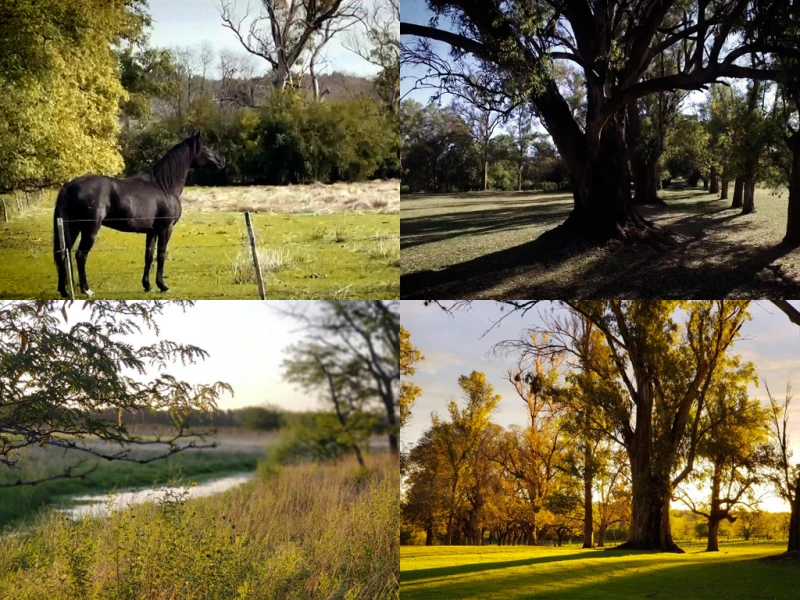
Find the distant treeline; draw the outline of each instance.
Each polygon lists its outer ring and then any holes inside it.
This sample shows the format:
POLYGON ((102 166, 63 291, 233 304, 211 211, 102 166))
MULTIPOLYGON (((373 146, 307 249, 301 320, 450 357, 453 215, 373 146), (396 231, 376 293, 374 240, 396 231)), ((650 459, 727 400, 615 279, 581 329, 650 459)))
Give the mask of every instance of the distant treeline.
MULTIPOLYGON (((274 406, 250 406, 241 408, 215 411, 209 414, 193 413, 187 419, 187 424, 193 427, 235 427, 263 431, 276 431, 286 428, 308 427, 331 414, 325 411, 288 411, 274 406)), ((122 413, 121 418, 124 425, 155 425, 168 427, 174 425, 174 420, 167 411, 137 411, 122 413)), ((385 420, 380 414, 370 415, 371 428, 375 434, 384 433, 386 429, 385 420)), ((106 409, 98 413, 98 417, 119 423, 120 415, 116 409, 106 409)))

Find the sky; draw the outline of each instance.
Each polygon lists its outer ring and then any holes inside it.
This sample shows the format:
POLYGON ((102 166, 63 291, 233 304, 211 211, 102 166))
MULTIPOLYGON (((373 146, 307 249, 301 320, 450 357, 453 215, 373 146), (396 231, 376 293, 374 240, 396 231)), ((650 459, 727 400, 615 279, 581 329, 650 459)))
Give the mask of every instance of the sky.
MULTIPOLYGON (((281 363, 287 346, 302 339, 303 334, 297 322, 280 314, 276 309, 289 308, 290 301, 200 301, 185 310, 173 305, 169 306, 157 320, 160 330, 160 339, 196 345, 210 353, 205 361, 184 367, 179 362, 168 368, 166 372, 194 384, 221 381, 231 384, 235 394, 232 398, 227 392, 218 402, 219 409, 231 409, 245 406, 271 404, 289 410, 318 409, 321 405, 318 399, 283 381, 281 363)), ((131 336, 131 344, 152 343, 157 339, 152 332, 131 336)), ((77 305, 71 310, 70 323, 81 318, 81 311, 77 305)))
MULTIPOLYGON (((215 51, 215 70, 219 53, 223 51, 230 51, 240 55, 247 54, 232 31, 223 27, 220 15, 220 0, 149 0, 149 11, 153 18, 153 23, 150 34, 150 44, 157 47, 178 48, 188 47, 197 48, 204 42, 208 42, 215 51)), ((326 47, 325 52, 330 63, 321 71, 326 72, 333 70, 363 76, 374 76, 379 69, 342 46, 342 36, 336 36, 326 47)), ((261 3, 257 0, 231 0, 238 10, 235 14, 243 15, 249 1, 252 14, 258 9, 261 3)), ((259 71, 264 74, 270 66, 260 57, 252 57, 255 64, 264 66, 259 71)))
MULTIPOLYGON (((497 356, 491 352, 492 346, 501 340, 516 339, 525 328, 542 323, 541 315, 553 306, 547 301, 523 317, 513 313, 487 332, 503 314, 494 301, 474 301, 470 310, 450 316, 437 307, 425 307, 423 302, 403 301, 401 307, 401 323, 410 332, 413 343, 425 357, 425 361, 417 364, 413 381, 423 389, 412 410, 412 420, 401 432, 403 446, 410 447, 431 423, 431 412, 447 417, 446 403, 451 399, 462 400, 457 378, 476 370, 485 372, 488 381, 502 397, 493 419, 499 425, 525 424, 527 415, 523 402, 505 378, 509 368, 515 365, 514 357, 497 356)), ((800 398, 800 328, 790 323, 787 317, 769 302, 760 301, 750 304, 752 319, 743 325, 740 339, 734 344, 734 351, 755 364, 759 377, 768 381, 772 394, 782 401, 787 380, 793 380, 800 398)), ((800 402, 795 399, 790 419, 795 456, 800 455, 800 402)), ((770 511, 788 510, 788 504, 772 496, 766 497, 761 507, 770 511)), ((767 402, 767 394, 763 386, 750 388, 751 396, 767 402)), ((686 508, 681 504, 675 504, 674 508, 686 508)), ((800 301, 792 301, 799 309, 800 301)))

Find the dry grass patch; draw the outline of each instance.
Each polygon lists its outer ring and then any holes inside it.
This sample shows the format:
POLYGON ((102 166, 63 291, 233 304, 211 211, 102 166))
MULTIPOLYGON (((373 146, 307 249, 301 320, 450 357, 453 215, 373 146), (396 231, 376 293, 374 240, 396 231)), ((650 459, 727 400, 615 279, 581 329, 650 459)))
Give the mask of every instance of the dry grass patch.
POLYGON ((185 209, 196 211, 235 211, 301 213, 369 212, 388 213, 399 211, 399 189, 400 185, 398 180, 377 180, 368 182, 275 186, 195 187, 186 188, 182 196, 182 202, 185 209))

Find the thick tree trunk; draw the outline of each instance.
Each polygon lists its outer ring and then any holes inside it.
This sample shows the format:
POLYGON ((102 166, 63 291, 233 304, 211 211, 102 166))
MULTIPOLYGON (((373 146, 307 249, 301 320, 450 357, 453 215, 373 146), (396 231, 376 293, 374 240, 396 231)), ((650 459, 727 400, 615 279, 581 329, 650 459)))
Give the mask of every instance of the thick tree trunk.
POLYGON ((800 475, 795 482, 794 498, 791 504, 791 512, 789 529, 788 552, 800 551, 800 475))
POLYGON ((598 540, 597 547, 604 547, 604 541, 607 528, 607 525, 605 525, 601 523, 598 530, 598 540))
POLYGON ((652 473, 650 429, 649 423, 639 423, 637 418, 637 427, 633 444, 628 450, 631 467, 632 491, 632 515, 629 540, 616 548, 623 549, 635 549, 658 550, 680 553, 684 552, 672 540, 670 525, 669 506, 671 496, 669 471, 661 475, 652 473))
MULTIPOLYGON (((647 233, 656 231, 652 223, 642 218, 634 208, 630 187, 631 176, 625 139, 625 110, 608 120, 602 132, 597 151, 583 162, 573 157, 565 162, 570 166, 575 206, 567 221, 555 229, 545 233, 541 239, 553 239, 571 243, 599 243, 612 239, 629 239, 641 237, 647 233)), ((559 146, 562 156, 565 151, 559 146)))
POLYGON ((658 197, 657 192, 659 183, 658 174, 658 157, 648 162, 634 161, 634 204, 664 204, 663 200, 658 197))
POLYGON ((743 201, 742 214, 749 214, 755 212, 754 200, 755 178, 754 174, 748 177, 746 174, 744 181, 744 186, 743 201))
POLYGON ((523 174, 524 166, 521 162, 518 168, 518 191, 523 191, 523 174))
POLYGON ((719 183, 718 174, 717 169, 712 167, 710 177, 710 184, 709 191, 711 194, 715 194, 719 193, 719 183))
POLYGON ((718 537, 720 521, 718 520, 710 519, 708 526, 708 538, 707 551, 711 552, 714 551, 719 551, 718 542, 718 537))
POLYGON ((720 199, 728 199, 729 185, 729 179, 726 173, 724 171, 721 180, 721 186, 720 199))
POLYGON ((703 178, 703 189, 704 191, 708 191, 709 189, 709 179, 707 178, 703 178))
POLYGON ((734 193, 731 208, 743 208, 743 201, 744 179, 740 176, 735 177, 734 189, 734 193))
POLYGON ((426 529, 426 540, 425 545, 428 546, 432 546, 433 544, 433 530, 432 525, 429 525, 426 529))
POLYGON ((482 184, 482 189, 487 192, 488 188, 488 154, 484 151, 483 161, 482 184))
POLYGON ((787 142, 792 152, 792 163, 790 179, 787 226, 786 234, 784 238, 784 242, 793 246, 800 246, 800 133, 794 133, 787 142))

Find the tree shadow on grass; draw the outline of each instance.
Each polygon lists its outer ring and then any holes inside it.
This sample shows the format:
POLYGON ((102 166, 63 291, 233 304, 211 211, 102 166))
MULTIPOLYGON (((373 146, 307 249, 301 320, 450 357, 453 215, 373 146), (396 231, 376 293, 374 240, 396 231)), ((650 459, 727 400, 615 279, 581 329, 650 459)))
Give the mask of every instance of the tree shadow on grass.
POLYGON ((484 210, 464 211, 401 219, 401 249, 407 248, 467 235, 477 235, 526 228, 533 225, 542 226, 554 226, 563 221, 570 208, 563 205, 533 205, 527 204, 514 207, 493 208, 484 210))
MULTIPOLYGON (((471 298, 489 296, 511 299, 532 298, 567 299, 588 298, 721 298, 734 294, 738 297, 789 297, 800 292, 800 282, 794 275, 785 273, 780 265, 771 264, 795 250, 783 244, 743 245, 705 237, 709 230, 723 226, 728 231, 753 227, 749 222, 725 223, 737 215, 726 215, 711 219, 709 226, 703 226, 703 234, 669 248, 661 248, 640 244, 578 255, 575 260, 551 242, 536 240, 487 254, 438 270, 419 271, 401 276, 401 297, 406 298, 471 298)), ((676 229, 693 228, 690 215, 676 229)))
POLYGON ((420 580, 458 575, 509 568, 534 565, 555 562, 562 562, 576 560, 585 560, 589 558, 610 558, 635 554, 651 554, 643 551, 620 551, 613 553, 608 553, 601 551, 587 551, 575 554, 544 556, 509 561, 483 562, 433 568, 401 571, 401 583, 405 583, 420 580))
MULTIPOLYGON (((597 564, 595 558, 620 557, 622 553, 598 553, 561 557, 547 557, 547 561, 533 559, 498 563, 488 563, 489 569, 533 566, 530 570, 486 573, 478 578, 457 577, 482 570, 482 564, 461 566, 479 569, 444 572, 446 568, 422 570, 408 573, 426 573, 424 577, 408 579, 405 572, 401 572, 401 594, 403 598, 446 598, 450 600, 487 597, 515 600, 531 599, 570 600, 584 599, 626 600, 635 598, 657 600, 740 600, 760 598, 779 600, 788 600, 800 597, 800 564, 770 564, 749 557, 726 560, 716 556, 706 561, 684 564, 680 555, 656 555, 644 560, 597 564), (583 562, 544 572, 534 567, 554 560, 565 561, 583 558, 583 562), (413 581, 411 589, 402 587, 413 581)), ((654 554, 640 552, 630 554, 654 554)))

